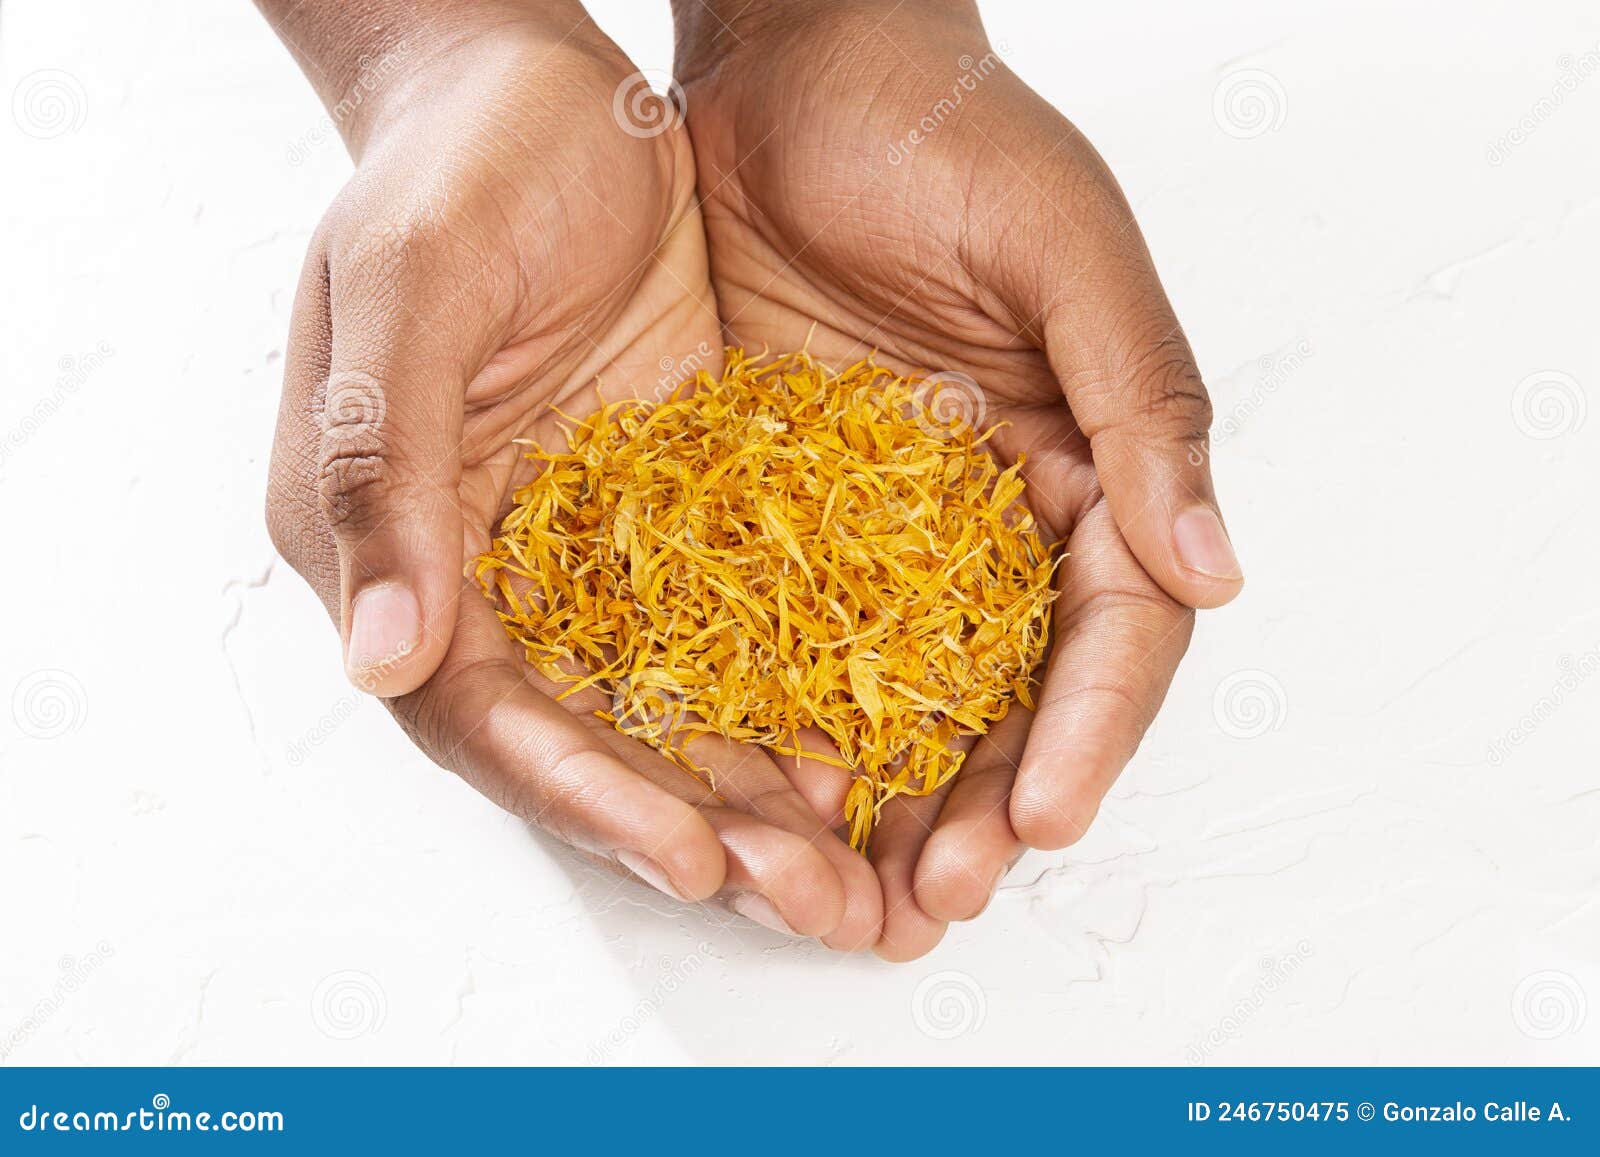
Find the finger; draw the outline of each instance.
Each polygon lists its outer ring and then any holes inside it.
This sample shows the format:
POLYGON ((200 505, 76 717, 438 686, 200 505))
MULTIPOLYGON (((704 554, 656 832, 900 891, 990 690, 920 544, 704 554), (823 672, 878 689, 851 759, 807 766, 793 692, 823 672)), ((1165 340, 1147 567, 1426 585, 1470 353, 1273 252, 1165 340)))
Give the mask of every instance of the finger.
MULTIPOLYGON (((703 731, 699 719, 666 699, 628 705, 594 683, 574 691, 530 667, 526 678, 558 699, 564 709, 586 723, 600 725, 605 740, 621 760, 633 764, 665 764, 676 778, 672 789, 694 802, 723 839, 729 874, 722 898, 734 911, 775 931, 791 935, 820 937, 827 946, 849 951, 876 940, 882 905, 876 879, 868 866, 828 830, 763 747, 703 731), (621 714, 641 736, 662 737, 693 773, 646 742, 605 723, 602 718, 621 714)), ((575 661, 561 664, 568 674, 582 677, 586 672, 575 661)))
POLYGON ((845 825, 844 804, 855 774, 845 762, 837 747, 818 727, 800 729, 795 738, 795 749, 792 753, 772 752, 772 758, 828 829, 839 829, 845 825))
POLYGON ((924 911, 915 897, 914 881, 917 859, 933 827, 949 785, 927 796, 895 796, 885 803, 867 846, 867 854, 878 875, 883 894, 884 912, 881 938, 874 950, 881 958, 893 962, 906 962, 930 952, 944 936, 948 924, 924 911))
POLYGON ((728 867, 727 883, 721 894, 732 911, 776 932, 797 937, 820 937, 826 944, 841 925, 847 907, 844 890, 837 871, 822 852, 805 836, 781 829, 756 816, 727 807, 705 809, 704 814, 722 842, 728 867))
MULTIPOLYGON (((848 952, 871 946, 878 938, 882 914, 881 890, 871 866, 832 832, 764 749, 706 734, 685 745, 685 754, 711 777, 729 806, 762 819, 775 827, 805 839, 835 873, 842 906, 834 926, 820 935, 826 946, 848 952)), ((761 923, 760 910, 743 911, 736 902, 735 909, 761 923)), ((796 891, 797 883, 779 879, 786 893, 796 891)))
POLYGON ((1132 756, 1163 699, 1192 633, 1194 612, 1174 601, 1155 585, 1131 553, 1104 503, 1092 508, 1071 534, 1053 624, 1056 640, 1010 802, 1010 819, 1015 833, 1025 845, 1046 850, 1074 843, 1088 828, 1106 791, 1132 756))
POLYGON ((1174 314, 1127 202, 1098 155, 1065 121, 1059 121, 1067 137, 1031 187, 1038 195, 1015 203, 1034 228, 1000 232, 996 273, 1020 316, 1038 320, 1051 366, 1090 444, 1097 473, 1117 523, 1142 565, 1169 595, 1190 607, 1217 607, 1234 598, 1244 577, 1218 508, 1209 464, 1210 399, 1186 338, 1174 314))
MULTIPOLYGON (((684 748, 699 773, 692 776, 641 741, 602 724, 602 736, 617 757, 633 766, 666 765, 672 778, 666 785, 682 798, 693 800, 722 843, 726 862, 726 880, 718 896, 732 911, 774 931, 791 936, 820 938, 830 947, 853 948, 855 939, 876 937, 879 904, 875 878, 866 870, 870 892, 864 892, 859 877, 848 887, 826 843, 852 853, 827 832, 762 749, 711 736, 698 737, 684 748)), ((561 701, 569 711, 580 711, 585 721, 596 718, 587 712, 593 697, 582 692, 561 701)))
POLYGON ((665 785, 683 776, 663 760, 635 771, 618 759, 599 731, 574 718, 524 679, 525 663, 507 654, 503 631, 485 599, 460 599, 454 646, 435 676, 419 690, 390 701, 394 713, 417 744, 436 762, 458 773, 499 806, 541 826, 572 846, 613 859, 666 893, 689 901, 714 895, 726 882, 726 862, 717 830, 690 803, 665 785))
POLYGON ((934 919, 952 921, 973 919, 986 908, 1008 869, 1025 850, 1011 827, 1009 808, 1011 792, 1034 713, 1015 703, 1005 717, 977 742, 953 782, 950 792, 917 862, 914 879, 914 893, 920 909, 934 919))
MULTIPOLYGON (((714 898, 735 914, 781 934, 802 938, 826 937, 839 926, 845 903, 837 874, 817 849, 802 837, 777 829, 756 817, 725 806, 704 803, 700 812, 717 832, 726 856, 725 883, 714 898)), ((602 863, 624 878, 634 876, 611 860, 602 863)))
POLYGON ((327 378, 313 407, 321 418, 316 492, 337 544, 341 579, 341 623, 347 672, 362 689, 387 697, 415 689, 433 672, 449 647, 464 555, 459 493, 461 433, 465 385, 487 357, 480 325, 439 322, 440 302, 457 292, 453 280, 427 252, 438 241, 373 230, 331 248, 327 281, 331 340, 327 378))
MULTIPOLYGON (((733 910, 779 933, 819 937, 827 947, 852 952, 876 942, 881 918, 881 894, 872 868, 825 825, 764 748, 712 734, 689 734, 687 719, 669 721, 675 743, 696 770, 696 778, 679 771, 685 782, 714 784, 717 807, 703 806, 702 811, 724 839, 728 862, 727 900, 733 910), (744 817, 762 821, 754 826, 743 822, 744 817)), ((623 760, 660 758, 640 741, 613 730, 607 738, 623 760)), ((563 698, 566 709, 585 715, 610 705, 599 690, 588 689, 563 698)))

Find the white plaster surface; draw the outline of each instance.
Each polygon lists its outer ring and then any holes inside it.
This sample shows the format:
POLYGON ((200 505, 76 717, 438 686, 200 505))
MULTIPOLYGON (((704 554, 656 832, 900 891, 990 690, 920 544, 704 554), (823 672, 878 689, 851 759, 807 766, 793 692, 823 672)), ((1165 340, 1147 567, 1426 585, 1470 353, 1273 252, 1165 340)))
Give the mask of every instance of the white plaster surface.
MULTIPOLYGON (((985 4, 1008 61, 1095 139, 1127 188, 1213 390, 1220 421, 1215 472, 1251 583, 1234 607, 1205 615, 1163 714, 1082 845, 1023 860, 987 914, 908 967, 843 957, 614 887, 423 759, 377 706, 348 689, 322 609, 271 549, 259 514, 293 284, 308 235, 349 168, 310 90, 250 5, 6 0, 0 14, 0 481, 5 619, 0 644, 0 1063, 729 1062, 1600 1063, 1600 340, 1600 15, 1591 4, 985 4), (1268 102, 1268 129, 1249 137, 1217 110, 1217 89, 1241 70, 1268 102), (67 100, 65 125, 17 109, 40 72, 67 100)), ((671 67, 666 4, 609 0, 595 14, 644 68, 671 67)))

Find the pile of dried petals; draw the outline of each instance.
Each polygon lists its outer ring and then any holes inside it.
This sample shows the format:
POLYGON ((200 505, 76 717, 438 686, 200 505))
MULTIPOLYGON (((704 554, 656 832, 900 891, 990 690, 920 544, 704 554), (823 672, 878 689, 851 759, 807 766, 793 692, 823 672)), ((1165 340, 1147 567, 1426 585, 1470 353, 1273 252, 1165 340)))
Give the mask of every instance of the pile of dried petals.
POLYGON ((720 381, 705 373, 663 402, 628 400, 607 405, 568 433, 568 453, 530 453, 545 469, 517 494, 492 549, 476 561, 476 576, 529 661, 569 689, 597 686, 614 696, 608 719, 704 779, 683 748, 697 733, 714 732, 795 755, 799 730, 815 725, 835 743, 856 776, 844 807, 853 847, 862 848, 881 805, 897 793, 927 794, 957 774, 963 758, 950 744, 960 733, 982 733, 1005 715, 1013 696, 1031 708, 1030 679, 1045 647, 1054 561, 1023 505, 1019 465, 1001 471, 974 429, 928 394, 934 379, 904 379, 866 362, 836 374, 801 352, 763 362, 731 348, 720 381))

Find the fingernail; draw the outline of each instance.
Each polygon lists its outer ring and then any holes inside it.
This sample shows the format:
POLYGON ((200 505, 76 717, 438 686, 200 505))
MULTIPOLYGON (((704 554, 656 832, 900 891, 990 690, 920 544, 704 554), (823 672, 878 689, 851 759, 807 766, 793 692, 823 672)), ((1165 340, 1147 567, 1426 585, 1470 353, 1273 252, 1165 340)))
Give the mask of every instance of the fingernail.
POLYGON ((1179 514, 1174 523, 1173 533, 1178 555, 1183 565, 1192 570, 1214 578, 1233 579, 1242 577, 1241 568, 1230 541, 1216 513, 1209 505, 1190 506, 1179 514))
POLYGON ((370 692, 396 662, 413 651, 419 645, 421 628, 419 605, 413 593, 401 584, 383 583, 363 589, 354 599, 346 661, 347 675, 358 687, 370 692))
POLYGON ((730 907, 737 913, 771 930, 788 935, 795 935, 794 931, 785 921, 767 898, 756 892, 745 892, 734 896, 730 901, 730 907))
POLYGON ((615 853, 616 860, 630 872, 659 891, 673 898, 681 901, 686 899, 671 882, 670 878, 660 865, 648 857, 626 850, 620 850, 615 853))

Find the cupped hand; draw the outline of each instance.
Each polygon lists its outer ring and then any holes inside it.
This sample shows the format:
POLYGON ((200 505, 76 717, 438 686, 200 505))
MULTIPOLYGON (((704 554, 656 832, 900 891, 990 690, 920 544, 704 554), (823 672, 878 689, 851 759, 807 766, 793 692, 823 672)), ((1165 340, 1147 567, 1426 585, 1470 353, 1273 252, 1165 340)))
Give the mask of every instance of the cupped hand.
MULTIPOLYGON (((1192 634, 1193 609, 1227 603, 1243 579, 1217 510, 1207 457, 1210 406, 1199 373, 1124 197, 1106 166, 1080 133, 1004 66, 966 0, 787 5, 745 0, 680 0, 678 67, 699 174, 713 282, 728 339, 751 348, 808 348, 819 360, 844 365, 870 355, 899 372, 937 371, 931 405, 976 427, 1007 423, 990 444, 1007 461, 1025 456, 1029 505, 1045 530, 1067 544, 1037 714, 1017 708, 972 750, 953 786, 924 798, 897 797, 887 803, 868 849, 885 893, 882 956, 906 960, 932 948, 950 921, 977 915, 1024 847, 1060 848, 1080 838, 1155 714, 1192 634)), ((820 814, 830 814, 847 781, 825 772, 796 780, 820 814)))
MULTIPOLYGON (((847 949, 876 941, 882 902, 871 869, 825 828, 765 751, 704 738, 689 753, 717 777, 714 795, 653 751, 593 716, 609 703, 593 693, 555 700, 556 687, 528 667, 486 601, 462 577, 533 468, 513 439, 562 444, 556 409, 584 413, 603 400, 656 393, 702 366, 717 371, 722 354, 687 136, 670 106, 653 98, 624 55, 580 14, 559 2, 524 20, 493 5, 494 25, 419 29, 427 49, 390 46, 369 68, 399 53, 402 63, 362 92, 360 115, 341 122, 358 169, 316 231, 298 288, 268 496, 268 520, 277 549, 309 581, 339 626, 351 679, 385 699, 419 747, 502 806, 682 900, 718 899, 767 925, 847 949)), ((348 53, 348 9, 311 3, 279 30, 317 76, 319 53, 348 53)))

